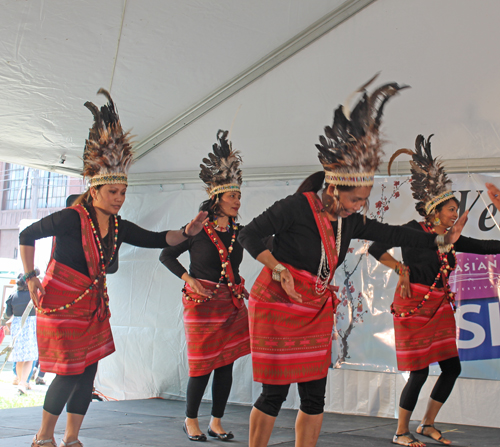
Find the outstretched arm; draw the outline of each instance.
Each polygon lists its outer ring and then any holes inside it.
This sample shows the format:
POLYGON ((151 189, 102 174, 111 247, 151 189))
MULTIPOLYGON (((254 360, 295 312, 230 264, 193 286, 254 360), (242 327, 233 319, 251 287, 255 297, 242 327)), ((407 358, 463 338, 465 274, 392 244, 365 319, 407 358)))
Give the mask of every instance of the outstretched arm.
POLYGON ((465 224, 467 221, 468 211, 466 211, 449 231, 444 235, 435 235, 404 226, 390 225, 378 222, 372 219, 366 219, 366 225, 362 216, 357 213, 353 219, 355 226, 352 238, 356 238, 370 240, 391 246, 401 246, 421 248, 434 248, 438 245, 454 244, 460 236, 465 224))
POLYGON ((183 231, 185 231, 185 234, 189 237, 195 236, 197 234, 203 229, 203 225, 208 221, 208 212, 199 212, 197 216, 185 227, 185 230, 172 230, 167 232, 166 237, 166 241, 168 245, 176 245, 180 243, 185 241, 187 238, 183 235, 183 231))

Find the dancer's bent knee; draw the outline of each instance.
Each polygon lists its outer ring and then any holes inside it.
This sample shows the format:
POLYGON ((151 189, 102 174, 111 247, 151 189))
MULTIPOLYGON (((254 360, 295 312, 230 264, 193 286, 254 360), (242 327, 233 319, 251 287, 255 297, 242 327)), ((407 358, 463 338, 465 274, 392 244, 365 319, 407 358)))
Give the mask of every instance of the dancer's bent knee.
POLYGON ((324 412, 325 401, 326 383, 327 377, 320 379, 307 382, 298 383, 298 389, 301 402, 300 405, 300 410, 306 414, 311 415, 318 415, 324 412))
POLYGON ((290 385, 277 385, 263 384, 263 388, 261 394, 253 406, 265 414, 273 417, 277 417, 284 401, 286 400, 290 385))

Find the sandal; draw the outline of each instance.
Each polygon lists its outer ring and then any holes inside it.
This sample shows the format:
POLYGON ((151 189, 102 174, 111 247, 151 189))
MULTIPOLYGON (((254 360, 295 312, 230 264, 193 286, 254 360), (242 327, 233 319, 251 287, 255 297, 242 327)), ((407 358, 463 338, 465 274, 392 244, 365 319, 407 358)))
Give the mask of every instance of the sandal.
POLYGON ((18 393, 21 397, 22 396, 27 394, 27 390, 26 386, 19 384, 17 390, 18 388, 18 393))
POLYGON ((425 424, 420 424, 416 429, 421 428, 420 434, 417 430, 417 434, 419 434, 427 437, 441 443, 442 444, 446 445, 450 445, 451 441, 448 443, 444 442, 444 439, 440 430, 437 429, 434 425, 435 424, 423 425, 425 424), (437 431, 439 435, 439 438, 435 438, 430 435, 426 435, 424 432, 426 428, 430 427, 437 431))
POLYGON ((76 447, 83 447, 83 444, 80 442, 82 441, 77 440, 70 442, 68 442, 68 443, 63 440, 61 440, 61 444, 60 447, 64 447, 73 445, 76 447))
POLYGON ((54 438, 46 440, 37 440, 37 437, 36 434, 32 442, 31 447, 35 447, 37 446, 44 445, 48 444, 54 447, 57 447, 57 445, 54 438))
POLYGON ((415 444, 422 444, 419 440, 414 437, 410 432, 405 432, 407 433, 399 434, 395 434, 391 443, 405 446, 412 446, 415 444), (410 441, 404 441, 397 439, 401 437, 406 437, 410 439, 410 441))

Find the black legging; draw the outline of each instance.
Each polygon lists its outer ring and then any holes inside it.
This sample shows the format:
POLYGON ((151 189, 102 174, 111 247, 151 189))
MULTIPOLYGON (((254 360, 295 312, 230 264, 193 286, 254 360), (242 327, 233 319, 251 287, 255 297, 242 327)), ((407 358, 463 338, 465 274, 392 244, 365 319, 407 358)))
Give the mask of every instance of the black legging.
MULTIPOLYGON (((327 377, 321 379, 298 383, 298 390, 300 398, 300 410, 309 415, 315 415, 322 414, 324 410, 325 394, 327 377)), ((290 384, 284 385, 277 385, 263 384, 262 393, 253 406, 269 416, 277 417, 281 408, 282 404, 286 399, 289 390, 290 384)))
POLYGON ((97 362, 86 368, 82 374, 74 375, 56 375, 48 389, 46 394, 43 409, 53 415, 59 416, 67 403, 67 412, 74 414, 85 415, 92 399, 93 386, 95 377, 97 370, 97 362))
MULTIPOLYGON (((448 398, 461 371, 461 367, 459 357, 455 357, 438 362, 442 371, 433 389, 430 397, 437 402, 444 403, 448 398)), ((413 411, 416 405, 420 391, 428 376, 429 372, 429 366, 423 369, 411 372, 407 383, 402 392, 400 402, 400 407, 408 411, 413 411)))
MULTIPOLYGON (((232 377, 233 363, 214 370, 214 376, 212 386, 212 416, 218 418, 222 418, 224 414, 225 409, 232 385, 232 377)), ((190 377, 188 382, 187 391, 186 416, 189 418, 197 418, 200 404, 211 374, 211 373, 205 375, 196 377, 190 377)))

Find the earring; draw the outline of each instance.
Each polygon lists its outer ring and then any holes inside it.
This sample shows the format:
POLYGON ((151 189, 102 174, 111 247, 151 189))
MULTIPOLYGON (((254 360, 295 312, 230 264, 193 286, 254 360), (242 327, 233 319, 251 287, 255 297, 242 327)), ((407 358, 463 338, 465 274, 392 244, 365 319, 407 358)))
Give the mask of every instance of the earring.
POLYGON ((322 201, 323 207, 322 211, 330 212, 332 208, 334 202, 334 198, 330 195, 328 194, 326 189, 324 189, 322 193, 322 201))
POLYGON ((433 226, 439 226, 441 224, 441 220, 436 216, 435 218, 434 216, 433 222, 433 226))
POLYGON ((336 214, 338 216, 343 208, 343 207, 340 201, 340 197, 339 192, 337 188, 337 185, 334 185, 333 197, 334 199, 334 206, 332 206, 332 212, 336 214))

